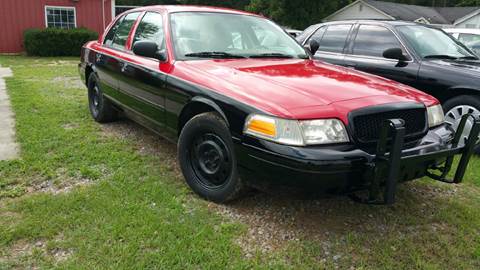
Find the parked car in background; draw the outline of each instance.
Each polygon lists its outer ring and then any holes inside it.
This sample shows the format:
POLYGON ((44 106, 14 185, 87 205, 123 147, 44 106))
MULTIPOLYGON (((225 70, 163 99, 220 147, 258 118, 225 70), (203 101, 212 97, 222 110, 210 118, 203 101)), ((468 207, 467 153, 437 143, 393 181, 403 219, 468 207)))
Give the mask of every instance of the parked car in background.
POLYGON ((466 145, 458 145, 458 138, 445 126, 442 109, 437 99, 410 87, 382 78, 313 60, 308 52, 278 26, 271 21, 257 15, 218 8, 179 6, 154 6, 130 10, 115 20, 99 40, 86 44, 81 51, 80 75, 88 88, 89 107, 93 118, 102 123, 115 120, 119 111, 131 118, 178 143, 178 158, 182 172, 189 186, 202 197, 217 202, 225 202, 238 197, 249 183, 254 186, 264 182, 296 186, 314 187, 326 192, 350 192, 360 189, 369 189, 372 199, 380 186, 386 186, 382 203, 393 203, 397 183, 415 179, 427 175, 435 179, 445 181, 455 154, 462 156, 453 182, 461 182, 480 128, 480 119, 476 117, 475 126, 466 145), (266 35, 276 37, 275 42, 271 39, 265 42, 266 35))
POLYGON ((464 28, 450 28, 446 29, 442 29, 446 32, 450 34, 468 47, 473 51, 479 56, 480 56, 480 29, 464 28))
POLYGON ((295 38, 300 34, 303 32, 300 30, 291 29, 289 28, 285 28, 285 31, 293 37, 295 38))
MULTIPOLYGON (((477 56, 461 43, 440 29, 417 23, 397 21, 357 20, 359 21, 339 21, 315 25, 306 29, 297 39, 303 45, 308 45, 312 40, 319 44, 319 49, 315 54, 315 58, 331 63, 374 74, 412 86, 434 96, 442 102, 447 124, 456 130, 465 112, 480 115, 480 62, 477 56)), ((465 130, 464 139, 467 137, 470 127, 465 130)))

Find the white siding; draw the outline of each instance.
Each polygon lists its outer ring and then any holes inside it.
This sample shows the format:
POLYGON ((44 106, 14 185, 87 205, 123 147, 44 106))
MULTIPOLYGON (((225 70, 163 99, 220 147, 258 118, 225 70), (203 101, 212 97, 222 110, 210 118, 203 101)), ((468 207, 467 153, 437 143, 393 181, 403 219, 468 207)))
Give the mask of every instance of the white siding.
POLYGON ((359 2, 355 4, 332 16, 326 19, 326 21, 346 20, 355 19, 388 19, 390 18, 374 9, 363 3, 359 2))
POLYGON ((460 23, 455 25, 455 28, 480 28, 480 14, 478 14, 460 23))

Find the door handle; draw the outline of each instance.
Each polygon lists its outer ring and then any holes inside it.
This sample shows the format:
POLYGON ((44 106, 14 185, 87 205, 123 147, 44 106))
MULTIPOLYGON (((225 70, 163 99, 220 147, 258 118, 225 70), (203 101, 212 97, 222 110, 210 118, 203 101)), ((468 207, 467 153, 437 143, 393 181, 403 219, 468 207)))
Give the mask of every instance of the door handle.
POLYGON ((119 65, 121 69, 121 72, 125 72, 128 66, 128 64, 124 62, 119 62, 119 65))
POLYGON ((102 60, 102 55, 97 53, 96 56, 96 62, 101 62, 102 60))

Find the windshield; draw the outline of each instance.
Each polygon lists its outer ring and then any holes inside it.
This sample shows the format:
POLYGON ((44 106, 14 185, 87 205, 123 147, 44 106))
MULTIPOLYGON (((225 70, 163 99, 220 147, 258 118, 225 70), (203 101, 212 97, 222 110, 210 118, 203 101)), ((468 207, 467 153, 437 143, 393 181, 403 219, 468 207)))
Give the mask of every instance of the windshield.
POLYGON ((398 26, 397 29, 408 41, 416 52, 423 58, 449 58, 453 59, 462 58, 468 58, 473 56, 469 51, 447 34, 438 29, 431 28, 418 25, 398 26))
POLYGON ((278 26, 269 20, 254 16, 219 13, 197 12, 181 12, 171 14, 170 20, 175 51, 177 58, 183 60, 195 58, 244 58, 248 57, 297 58, 308 58, 303 48, 292 38, 278 26))

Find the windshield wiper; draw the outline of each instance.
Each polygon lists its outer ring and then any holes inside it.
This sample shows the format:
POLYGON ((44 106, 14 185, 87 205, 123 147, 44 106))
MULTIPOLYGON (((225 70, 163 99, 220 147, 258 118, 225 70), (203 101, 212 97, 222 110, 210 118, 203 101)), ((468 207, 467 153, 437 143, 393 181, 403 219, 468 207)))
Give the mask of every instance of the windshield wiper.
POLYGON ((213 51, 206 51, 204 52, 198 52, 185 54, 186 57, 197 57, 216 58, 246 58, 245 56, 237 55, 225 52, 213 51))
POLYGON ((479 58, 474 56, 462 56, 464 57, 459 57, 459 59, 466 60, 479 60, 479 58))
POLYGON ((250 55, 249 58, 294 58, 294 56, 280 53, 264 53, 260 54, 250 55))
POLYGON ((428 55, 423 58, 430 59, 448 59, 455 60, 459 58, 454 56, 448 55, 428 55))

